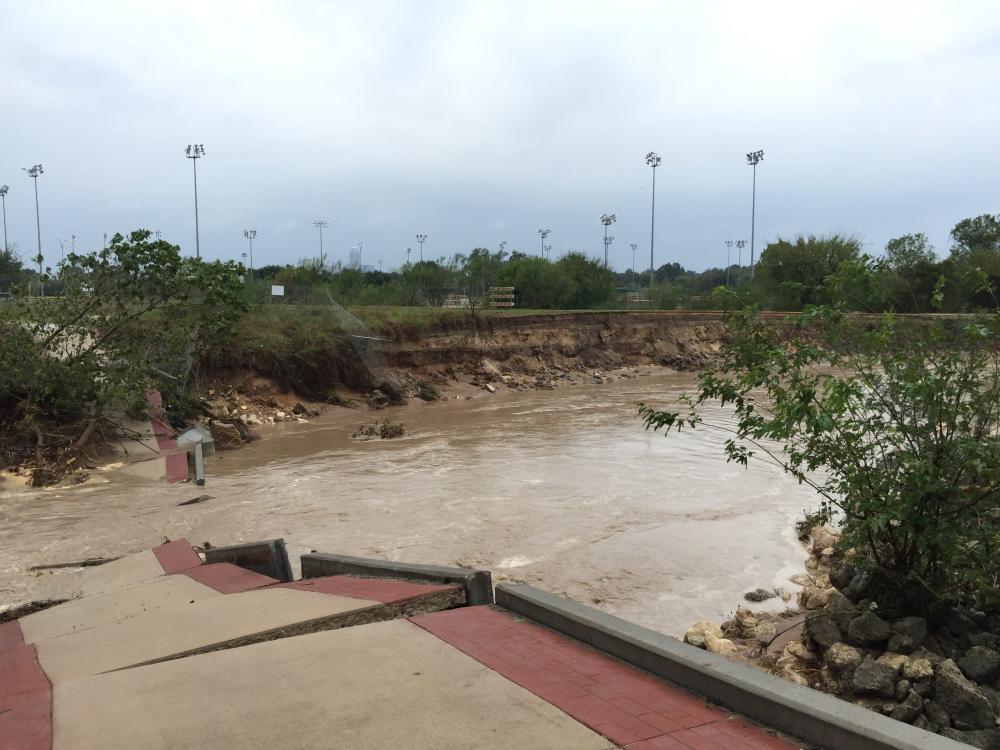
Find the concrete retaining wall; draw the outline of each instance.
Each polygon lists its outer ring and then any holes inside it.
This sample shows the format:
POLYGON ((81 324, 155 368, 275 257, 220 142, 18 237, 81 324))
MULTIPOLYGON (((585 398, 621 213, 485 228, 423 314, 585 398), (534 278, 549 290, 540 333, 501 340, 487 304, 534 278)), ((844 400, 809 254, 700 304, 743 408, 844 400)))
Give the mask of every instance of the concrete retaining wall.
POLYGON ((292 573, 283 538, 269 540, 212 548, 205 551, 206 563, 228 562, 251 571, 285 582, 292 582, 292 573))
POLYGON ((301 556, 302 579, 334 575, 353 575, 379 578, 383 577, 439 583, 460 583, 465 587, 467 605, 492 604, 494 600, 491 571, 397 562, 314 552, 301 556))
POLYGON ((678 640, 527 585, 502 583, 495 588, 497 604, 690 690, 749 718, 829 750, 969 750, 966 745, 869 711, 826 694, 803 687, 756 669, 691 646, 678 640))

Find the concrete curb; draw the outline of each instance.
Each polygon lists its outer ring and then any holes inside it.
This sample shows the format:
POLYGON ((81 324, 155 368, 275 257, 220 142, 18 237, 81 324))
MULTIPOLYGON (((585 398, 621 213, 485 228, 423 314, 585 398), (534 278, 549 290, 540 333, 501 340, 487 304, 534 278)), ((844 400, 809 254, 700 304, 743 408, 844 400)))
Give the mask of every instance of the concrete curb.
POLYGON ((756 669, 691 646, 678 640, 527 585, 502 583, 495 588, 497 604, 654 674, 763 724, 830 750, 969 750, 966 745, 869 711, 831 696, 790 682, 756 669))
POLYGON ((250 571, 284 582, 291 582, 293 578, 285 544, 282 538, 233 545, 208 549, 205 553, 205 564, 228 562, 250 571))
POLYGON ((492 604, 494 600, 491 572, 487 570, 479 570, 389 561, 313 552, 301 556, 302 579, 334 575, 354 575, 380 578, 384 577, 440 583, 460 583, 465 587, 467 606, 492 604))

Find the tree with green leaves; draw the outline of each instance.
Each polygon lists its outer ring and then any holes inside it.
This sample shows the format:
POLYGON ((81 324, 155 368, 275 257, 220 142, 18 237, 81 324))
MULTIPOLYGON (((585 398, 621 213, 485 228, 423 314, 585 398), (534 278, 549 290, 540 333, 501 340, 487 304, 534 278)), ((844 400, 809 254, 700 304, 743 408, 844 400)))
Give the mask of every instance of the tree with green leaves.
POLYGON ((855 238, 838 235, 822 236, 800 236, 792 240, 779 239, 766 246, 754 271, 754 287, 762 303, 770 309, 794 311, 808 305, 829 303, 827 279, 835 273, 844 262, 857 260, 861 255, 861 243, 855 238))
POLYGON ((647 428, 667 431, 684 428, 709 428, 725 434, 725 458, 743 465, 759 460, 773 464, 816 491, 823 516, 842 526, 844 547, 854 549, 854 563, 871 569, 879 607, 888 603, 905 610, 921 610, 944 598, 990 608, 1000 607, 1000 358, 997 345, 1000 319, 996 314, 975 319, 934 321, 882 316, 876 323, 820 306, 782 324, 762 319, 755 308, 745 308, 727 315, 728 336, 720 368, 700 374, 696 390, 677 411, 641 404, 640 413, 647 428), (722 404, 732 414, 732 421, 705 418, 701 407, 710 402, 722 404))
POLYGON ((613 304, 616 296, 615 285, 615 275, 599 261, 588 258, 581 253, 572 252, 561 257, 554 265, 570 282, 570 292, 564 304, 572 309, 590 309, 613 304))
POLYGON ((157 387, 175 404, 188 396, 188 365, 201 348, 227 339, 245 306, 242 299, 242 267, 232 262, 213 262, 181 257, 179 247, 151 238, 151 232, 141 229, 126 236, 116 234, 105 249, 90 254, 69 254, 57 272, 62 294, 42 299, 19 295, 0 309, 0 463, 10 465, 33 461, 36 483, 44 483, 88 447, 98 433, 111 438, 118 424, 111 413, 144 413, 147 390, 157 387))

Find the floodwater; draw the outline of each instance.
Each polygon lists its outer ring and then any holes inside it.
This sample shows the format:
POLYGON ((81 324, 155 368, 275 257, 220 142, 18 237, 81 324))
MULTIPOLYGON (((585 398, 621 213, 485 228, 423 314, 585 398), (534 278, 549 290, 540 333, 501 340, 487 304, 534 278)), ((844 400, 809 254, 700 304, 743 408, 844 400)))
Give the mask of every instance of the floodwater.
POLYGON ((312 550, 417 562, 484 567, 493 570, 495 580, 524 581, 672 635, 681 635, 695 620, 720 620, 743 602, 742 593, 757 587, 795 589, 788 576, 801 572, 805 554, 794 533, 794 520, 817 503, 810 490, 763 463, 744 468, 726 462, 722 452, 723 435, 701 428, 667 436, 644 431, 635 414, 636 401, 667 404, 693 385, 693 375, 675 374, 533 392, 502 391, 468 400, 412 404, 382 413, 336 410, 307 424, 284 424, 269 428, 263 440, 209 460, 207 487, 159 484, 111 470, 78 487, 35 490, 9 486, 0 491, 0 606, 75 592, 81 569, 31 573, 29 566, 134 552, 158 544, 166 537, 219 545, 283 536, 296 563, 300 554, 312 550), (349 433, 377 415, 406 423, 407 436, 389 441, 356 442, 349 433), (176 504, 206 492, 212 500, 180 508, 176 504))

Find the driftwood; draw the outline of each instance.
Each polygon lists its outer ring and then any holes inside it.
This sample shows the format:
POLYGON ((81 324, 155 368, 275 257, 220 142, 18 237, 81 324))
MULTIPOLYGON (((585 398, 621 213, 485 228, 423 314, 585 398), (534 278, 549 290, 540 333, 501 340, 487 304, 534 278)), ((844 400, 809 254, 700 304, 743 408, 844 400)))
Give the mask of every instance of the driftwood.
POLYGON ((34 571, 65 568, 80 567, 90 567, 102 565, 120 559, 120 556, 116 557, 102 558, 91 558, 79 561, 60 563, 33 566, 28 569, 34 571))

